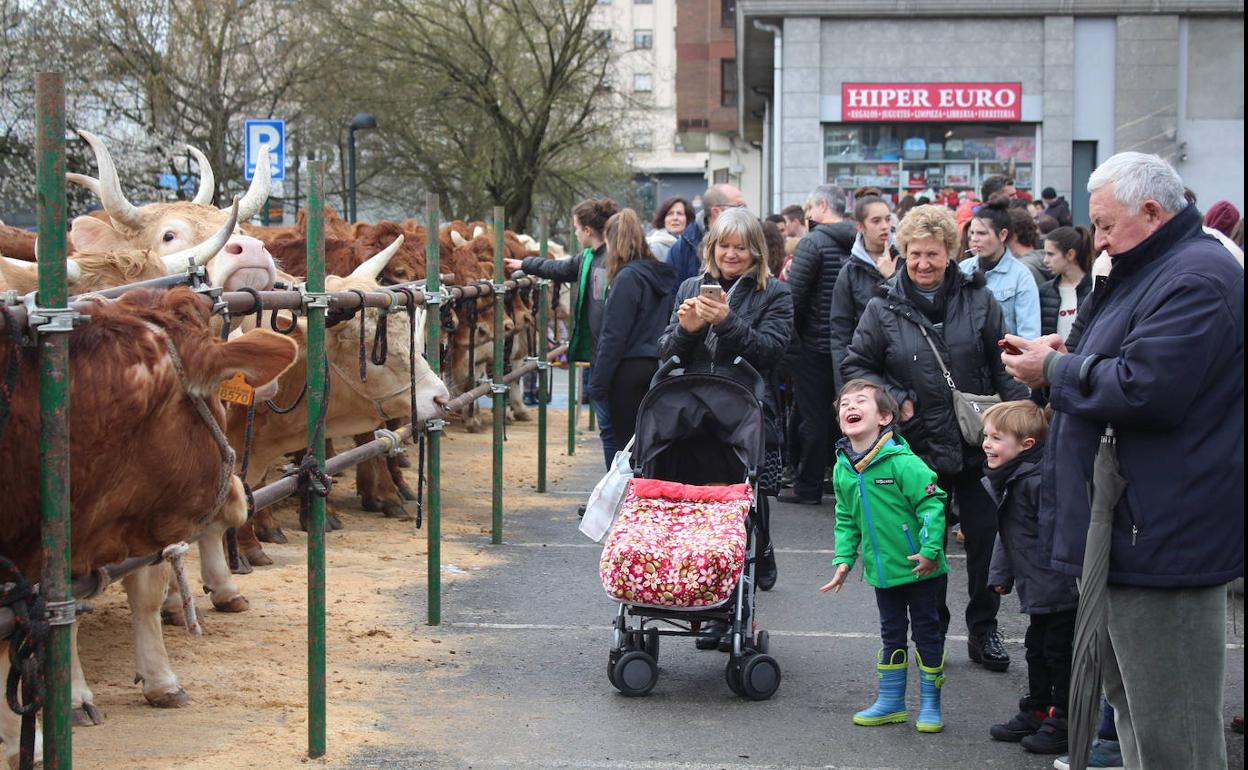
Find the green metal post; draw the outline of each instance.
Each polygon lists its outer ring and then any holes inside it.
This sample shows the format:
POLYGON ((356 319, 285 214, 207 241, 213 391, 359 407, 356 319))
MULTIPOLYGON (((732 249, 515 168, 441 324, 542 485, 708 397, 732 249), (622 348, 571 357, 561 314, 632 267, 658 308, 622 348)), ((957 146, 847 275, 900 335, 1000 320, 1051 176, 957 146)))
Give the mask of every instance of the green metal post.
POLYGON ((507 387, 503 384, 504 370, 504 293, 502 285, 505 280, 503 263, 504 247, 504 208, 496 205, 493 211, 494 237, 494 292, 493 297, 494 319, 494 335, 492 375, 493 409, 493 483, 491 544, 501 544, 503 529, 503 446, 505 435, 505 411, 507 387))
MULTIPOLYGON (((442 424, 440 419, 434 419, 428 424, 427 433, 427 519, 425 523, 427 540, 427 620, 430 625, 439 625, 441 614, 441 577, 440 566, 441 510, 440 459, 442 424)), ((426 299, 426 334, 425 351, 431 370, 440 373, 440 339, 441 329, 440 294, 440 253, 437 237, 439 216, 436 197, 432 194, 426 194, 425 204, 427 241, 426 268, 426 290, 428 298, 437 298, 437 303, 426 299)))
POLYGON ((569 342, 569 352, 567 356, 568 376, 568 415, 567 452, 569 456, 574 456, 576 447, 576 434, 579 415, 579 401, 577 394, 578 368, 571 355, 571 341, 575 332, 576 318, 576 310, 581 287, 576 284, 568 284, 570 315, 568 320, 569 342))
MULTIPOLYGON (((537 475, 536 492, 546 492, 547 480, 547 430, 549 390, 549 364, 546 358, 546 346, 550 299, 549 281, 543 280, 538 282, 537 299, 538 304, 537 333, 537 350, 532 353, 538 360, 539 391, 538 396, 538 426, 537 475)), ((540 254, 545 254, 547 245, 544 227, 540 243, 540 254)))
MULTIPOLYGON (((53 616, 44 675, 47 689, 44 711, 44 766, 50 770, 67 770, 72 767, 70 636, 74 602, 70 590, 70 448, 69 444, 70 380, 67 332, 52 332, 39 335, 40 401, 40 497, 41 501, 43 564, 41 592, 53 616)), ((38 224, 38 307, 63 308, 67 305, 64 80, 61 73, 39 73, 36 77, 37 122, 37 147, 36 208, 38 224)))
MULTIPOLYGON (((310 498, 307 547, 308 573, 308 756, 316 759, 326 754, 326 589, 325 556, 325 498, 312 494, 310 498)), ((325 437, 316 424, 326 406, 325 327, 325 305, 313 300, 307 304, 307 441, 319 468, 323 469, 325 461, 325 437)), ((324 177, 324 160, 313 163, 308 200, 309 215, 307 233, 307 292, 325 292, 324 230, 322 196, 324 177)))

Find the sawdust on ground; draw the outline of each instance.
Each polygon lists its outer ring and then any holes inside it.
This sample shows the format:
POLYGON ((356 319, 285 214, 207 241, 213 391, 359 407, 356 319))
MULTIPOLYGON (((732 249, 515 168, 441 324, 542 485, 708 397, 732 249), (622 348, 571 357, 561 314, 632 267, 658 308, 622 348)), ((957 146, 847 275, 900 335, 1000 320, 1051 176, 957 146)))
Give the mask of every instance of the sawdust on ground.
MULTIPOLYGON (((465 662, 430 633, 399 592, 424 596, 427 552, 426 531, 360 509, 352 473, 338 479, 331 497, 346 528, 327 535, 327 632, 328 756, 314 761, 307 758, 306 659, 306 538, 298 527, 294 502, 281 503, 277 515, 291 543, 264 547, 275 563, 237 579, 251 606, 247 613, 227 614, 214 611, 206 595, 196 598, 205 635, 192 639, 182 628, 165 626, 164 637, 172 666, 192 701, 182 709, 161 710, 148 706, 133 678, 134 643, 124 594, 118 586, 93 601, 95 611, 81 619, 80 646, 85 674, 106 721, 102 726, 74 728, 74 759, 78 768, 187 768, 298 767, 308 764, 339 765, 361 747, 393 739, 382 730, 379 715, 368 707, 395 667, 417 662, 435 678, 439 668, 459 669, 465 662)), ((472 435, 452 424, 443 439, 443 583, 473 579, 474 570, 491 565, 497 557, 488 550, 490 520, 491 437, 486 414, 486 431, 472 435)), ((537 422, 509 423, 504 476, 511 506, 535 488, 537 422)), ((548 480, 555 485, 576 459, 566 455, 566 411, 549 410, 548 480)), ((416 452, 410 448, 409 485, 416 487, 416 452)), ((187 564, 193 590, 198 590, 198 563, 187 564)))

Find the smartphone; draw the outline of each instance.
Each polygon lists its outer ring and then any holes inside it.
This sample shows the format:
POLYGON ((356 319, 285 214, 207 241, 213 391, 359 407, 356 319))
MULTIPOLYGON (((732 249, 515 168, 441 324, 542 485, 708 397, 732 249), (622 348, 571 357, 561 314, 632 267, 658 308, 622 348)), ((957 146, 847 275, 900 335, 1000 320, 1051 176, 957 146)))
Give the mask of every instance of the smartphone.
POLYGON ((716 284, 705 284, 700 286, 699 295, 719 302, 723 302, 723 291, 722 287, 716 284))
POLYGON ((1020 355, 1023 351, 1003 339, 1000 339, 997 344, 1002 352, 1013 355, 1020 355))

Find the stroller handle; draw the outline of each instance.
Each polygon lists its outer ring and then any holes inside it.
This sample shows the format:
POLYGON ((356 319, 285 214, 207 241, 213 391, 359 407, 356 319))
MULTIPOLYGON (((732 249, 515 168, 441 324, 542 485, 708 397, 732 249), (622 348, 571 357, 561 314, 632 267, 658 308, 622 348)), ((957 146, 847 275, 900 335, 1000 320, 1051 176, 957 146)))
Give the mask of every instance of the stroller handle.
POLYGON ((756 368, 741 356, 736 356, 732 362, 734 366, 740 367, 751 377, 751 387, 757 401, 761 403, 765 401, 765 382, 763 378, 756 368))
POLYGON ((653 388, 666 378, 671 372, 681 366, 681 359, 677 356, 672 356, 662 361, 658 369, 652 378, 649 388, 653 388))

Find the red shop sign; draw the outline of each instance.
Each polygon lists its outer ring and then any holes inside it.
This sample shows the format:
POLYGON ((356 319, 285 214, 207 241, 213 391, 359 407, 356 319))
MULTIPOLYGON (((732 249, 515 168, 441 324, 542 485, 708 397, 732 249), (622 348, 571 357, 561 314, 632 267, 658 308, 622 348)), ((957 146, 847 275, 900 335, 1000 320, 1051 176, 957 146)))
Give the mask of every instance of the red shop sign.
POLYGON ((1021 83, 844 83, 841 88, 843 121, 1021 121, 1021 83))

